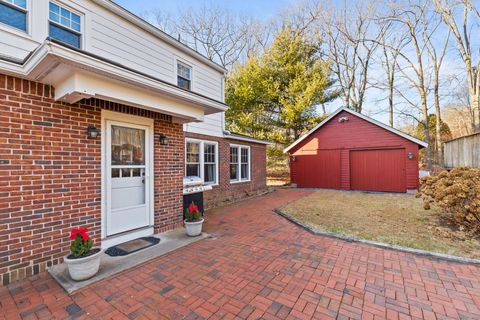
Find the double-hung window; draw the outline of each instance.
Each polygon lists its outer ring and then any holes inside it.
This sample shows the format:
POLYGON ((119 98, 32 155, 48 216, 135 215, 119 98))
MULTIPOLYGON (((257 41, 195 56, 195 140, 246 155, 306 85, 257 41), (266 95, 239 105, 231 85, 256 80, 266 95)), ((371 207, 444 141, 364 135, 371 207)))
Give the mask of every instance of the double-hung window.
POLYGON ((216 175, 217 175, 216 154, 216 150, 217 144, 204 142, 203 144, 204 148, 204 170, 203 174, 204 183, 209 184, 215 184, 217 180, 216 175))
POLYGON ((191 71, 191 67, 184 63, 179 61, 177 61, 177 85, 182 88, 187 90, 191 90, 191 77, 192 73, 191 71))
POLYGON ((187 142, 186 145, 186 176, 194 176, 201 177, 200 166, 200 142, 187 142))
POLYGON ((27 12, 28 14, 27 5, 27 0, 0 0, 0 23, 8 25, 12 27, 27 32, 27 12))
POLYGON ((77 48, 81 48, 81 17, 77 14, 68 9, 57 4, 53 2, 49 2, 49 36, 54 39, 62 42, 69 45, 77 48))
POLYGON ((235 182, 250 181, 250 146, 234 145, 230 145, 230 181, 235 182))
POLYGON ((196 176, 201 178, 205 184, 218 184, 218 144, 215 142, 205 141, 193 139, 186 139, 186 153, 185 176, 196 176))

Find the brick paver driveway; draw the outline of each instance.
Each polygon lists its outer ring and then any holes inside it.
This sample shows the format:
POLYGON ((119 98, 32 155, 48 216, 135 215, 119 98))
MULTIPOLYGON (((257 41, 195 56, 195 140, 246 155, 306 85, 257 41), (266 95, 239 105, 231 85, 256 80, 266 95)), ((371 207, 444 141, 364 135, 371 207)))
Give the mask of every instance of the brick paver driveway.
POLYGON ((206 230, 215 237, 180 249, 69 296, 46 273, 0 289, 0 317, 9 320, 18 318, 33 319, 66 318, 137 319, 199 319, 203 318, 218 319, 310 319, 346 318, 365 319, 408 319, 412 318, 441 319, 480 319, 480 271, 478 267, 428 259, 424 257, 312 235, 271 212, 273 208, 310 193, 305 190, 281 190, 266 196, 245 201, 235 205, 210 211, 206 230))

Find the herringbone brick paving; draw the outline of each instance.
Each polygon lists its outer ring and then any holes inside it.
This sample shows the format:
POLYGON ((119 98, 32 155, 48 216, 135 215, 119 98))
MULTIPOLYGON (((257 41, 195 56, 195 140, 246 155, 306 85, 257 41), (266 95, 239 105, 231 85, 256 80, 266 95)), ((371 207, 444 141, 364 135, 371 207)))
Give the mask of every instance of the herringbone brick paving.
POLYGON ((208 211, 206 229, 214 237, 182 248, 113 277, 97 283, 70 296, 46 273, 0 288, 0 319, 176 319, 409 319, 480 319, 480 268, 472 265, 455 263, 313 235, 272 213, 271 209, 308 194, 308 190, 280 190, 266 196, 252 199, 234 205, 208 211))

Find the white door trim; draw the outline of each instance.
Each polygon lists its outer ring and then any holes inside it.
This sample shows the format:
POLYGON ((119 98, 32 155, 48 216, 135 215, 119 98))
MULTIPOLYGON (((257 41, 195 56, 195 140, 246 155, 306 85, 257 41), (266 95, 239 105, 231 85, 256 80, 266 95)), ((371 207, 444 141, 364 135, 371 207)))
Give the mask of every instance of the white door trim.
POLYGON ((102 242, 101 247, 106 248, 116 244, 124 242, 138 237, 145 236, 149 234, 153 234, 154 216, 154 120, 152 119, 125 114, 102 109, 101 116, 101 236, 102 242), (112 187, 107 185, 107 173, 106 153, 107 149, 107 126, 106 124, 108 120, 115 121, 137 125, 145 126, 149 128, 148 140, 148 150, 145 150, 149 168, 149 174, 145 176, 145 182, 148 190, 146 195, 148 199, 149 223, 148 228, 144 228, 137 231, 107 238, 106 220, 107 216, 107 188, 112 187))

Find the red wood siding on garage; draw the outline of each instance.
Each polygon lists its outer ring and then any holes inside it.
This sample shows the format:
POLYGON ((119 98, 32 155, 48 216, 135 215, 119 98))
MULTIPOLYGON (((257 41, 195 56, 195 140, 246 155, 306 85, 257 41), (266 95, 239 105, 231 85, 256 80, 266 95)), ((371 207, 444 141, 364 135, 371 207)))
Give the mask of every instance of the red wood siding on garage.
POLYGON ((340 150, 319 150, 317 155, 305 155, 301 157, 300 156, 296 162, 297 168, 297 184, 299 187, 310 188, 316 188, 340 189, 341 184, 340 173, 340 150))
POLYGON ((351 177, 350 181, 352 190, 384 191, 393 192, 406 192, 406 182, 405 165, 406 161, 404 159, 405 149, 381 149, 379 150, 355 150, 350 152, 350 165, 351 177))
POLYGON ((403 159, 405 166, 405 185, 406 189, 417 189, 419 185, 418 172, 418 152, 419 146, 415 143, 396 134, 347 112, 342 111, 296 146, 289 153, 298 160, 291 163, 291 178, 293 183, 297 183, 297 171, 301 170, 305 171, 309 169, 300 168, 298 164, 302 162, 301 158, 308 155, 315 156, 319 151, 326 150, 339 150, 340 154, 340 185, 339 189, 343 189, 347 190, 351 189, 350 153, 352 150, 383 149, 403 149, 403 156, 398 155, 399 159, 403 159), (348 117, 348 121, 338 123, 339 117, 348 117), (408 152, 412 152, 414 156, 413 161, 407 158, 408 152))

